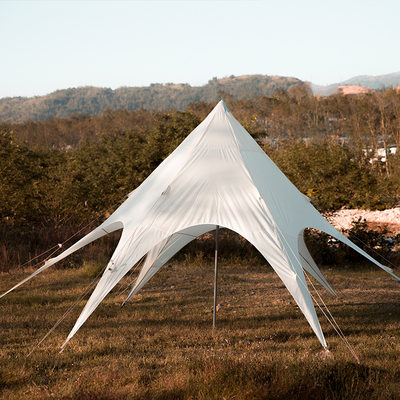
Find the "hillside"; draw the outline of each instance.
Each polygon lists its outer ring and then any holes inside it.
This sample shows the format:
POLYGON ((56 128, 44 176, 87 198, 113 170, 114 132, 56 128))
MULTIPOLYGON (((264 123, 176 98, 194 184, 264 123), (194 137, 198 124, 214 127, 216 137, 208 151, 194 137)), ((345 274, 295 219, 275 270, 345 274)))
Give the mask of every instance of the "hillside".
POLYGON ((29 98, 23 97, 4 98, 0 100, 0 121, 13 122, 21 122, 29 120, 43 120, 56 117, 66 117, 73 114, 87 114, 96 115, 107 109, 118 110, 116 109, 136 110, 142 108, 146 109, 165 110, 172 109, 183 110, 191 103, 201 101, 212 103, 220 97, 221 92, 227 93, 237 99, 247 99, 259 96, 272 96, 276 89, 287 89, 294 85, 306 85, 297 78, 262 75, 244 75, 239 77, 232 76, 221 79, 214 78, 202 86, 191 86, 187 84, 152 84, 147 87, 122 87, 115 90, 106 88, 88 87, 74 88, 56 91, 47 95, 29 98))
POLYGON ((310 86, 314 94, 326 96, 336 93, 339 86, 360 86, 365 87, 371 89, 381 89, 385 88, 396 87, 400 85, 400 72, 399 72, 375 76, 364 75, 353 77, 347 80, 329 85, 324 86, 311 83, 310 86))

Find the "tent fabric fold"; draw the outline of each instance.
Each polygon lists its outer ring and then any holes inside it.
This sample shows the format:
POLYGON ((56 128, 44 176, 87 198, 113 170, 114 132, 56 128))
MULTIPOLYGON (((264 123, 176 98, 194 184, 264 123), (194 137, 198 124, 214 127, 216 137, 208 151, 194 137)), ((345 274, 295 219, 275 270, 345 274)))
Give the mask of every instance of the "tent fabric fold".
POLYGON ((292 184, 232 115, 221 100, 206 118, 149 176, 140 186, 130 193, 124 203, 100 226, 58 256, 47 261, 33 276, 85 245, 113 230, 123 229, 119 242, 102 276, 80 315, 63 346, 69 341, 110 291, 142 258, 147 256, 135 283, 125 302, 138 292, 161 267, 183 247, 198 236, 211 231, 218 225, 238 233, 256 247, 269 263, 281 279, 295 300, 322 345, 327 346, 315 311, 303 270, 310 274, 331 293, 335 293, 313 260, 304 242, 303 230, 310 227, 325 232, 350 246, 378 266, 394 276, 391 270, 376 261, 328 223, 305 196, 292 184))

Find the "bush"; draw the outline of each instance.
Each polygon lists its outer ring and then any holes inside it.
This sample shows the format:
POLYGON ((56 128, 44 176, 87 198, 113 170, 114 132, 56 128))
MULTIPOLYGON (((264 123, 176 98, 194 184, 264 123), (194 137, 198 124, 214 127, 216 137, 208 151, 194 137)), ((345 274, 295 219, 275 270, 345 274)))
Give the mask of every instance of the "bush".
MULTIPOLYGON (((364 251, 383 264, 387 265, 388 261, 392 262, 396 256, 396 246, 400 245, 400 234, 391 236, 389 231, 385 229, 380 232, 369 229, 366 220, 360 219, 352 221, 351 229, 343 230, 344 234, 364 251)), ((324 233, 313 230, 308 230, 304 233, 307 246, 315 261, 319 265, 333 265, 356 264, 364 263, 366 260, 362 255, 341 242, 324 233)))
POLYGON ((384 179, 379 179, 373 172, 367 160, 358 159, 355 153, 349 149, 329 140, 308 145, 300 141, 290 142, 278 149, 264 149, 294 185, 303 193, 310 197, 320 210, 325 211, 338 209, 343 207, 352 208, 369 208, 373 209, 391 207, 396 202, 395 198, 391 200, 390 189, 384 179))

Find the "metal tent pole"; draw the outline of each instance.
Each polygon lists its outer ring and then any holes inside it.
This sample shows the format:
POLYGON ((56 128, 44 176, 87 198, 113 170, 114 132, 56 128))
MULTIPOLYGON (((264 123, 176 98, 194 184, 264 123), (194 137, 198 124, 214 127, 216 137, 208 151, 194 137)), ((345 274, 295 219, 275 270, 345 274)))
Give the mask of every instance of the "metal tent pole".
POLYGON ((213 328, 217 327, 216 326, 216 313, 217 299, 217 295, 218 281, 217 283, 218 275, 218 249, 219 229, 219 225, 216 225, 215 236, 215 264, 214 285, 214 294, 213 315, 213 328))

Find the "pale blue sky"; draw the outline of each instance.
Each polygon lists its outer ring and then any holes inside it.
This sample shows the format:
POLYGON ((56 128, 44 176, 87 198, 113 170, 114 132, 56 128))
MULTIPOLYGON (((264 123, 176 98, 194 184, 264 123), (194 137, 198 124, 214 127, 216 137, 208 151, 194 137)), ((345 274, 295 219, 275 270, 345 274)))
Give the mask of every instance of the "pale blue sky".
POLYGON ((361 74, 374 75, 400 71, 400 0, 371 1, 367 0, 235 1, 12 1, 0 0, 0 97, 42 95, 58 89, 89 85, 116 88, 122 86, 141 86, 156 82, 182 82, 200 86, 213 77, 247 74, 260 74, 293 76, 319 84, 329 84, 361 74))

